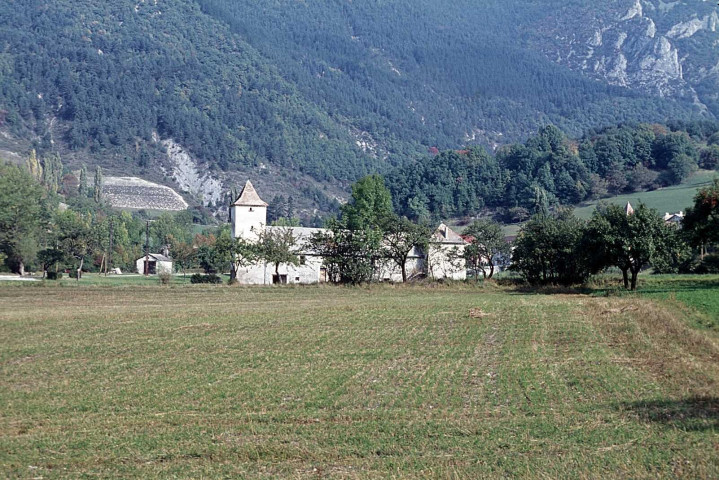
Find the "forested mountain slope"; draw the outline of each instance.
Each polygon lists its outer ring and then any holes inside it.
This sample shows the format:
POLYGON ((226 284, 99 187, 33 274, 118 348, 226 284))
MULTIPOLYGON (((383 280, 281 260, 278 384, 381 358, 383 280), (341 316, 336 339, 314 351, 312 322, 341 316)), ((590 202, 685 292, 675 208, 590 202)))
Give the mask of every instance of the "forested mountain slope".
MULTIPOLYGON (((448 1, 423 0, 405 1, 345 1, 321 0, 310 2, 279 0, 274 2, 217 0, 198 0, 205 11, 229 24, 240 35, 274 61, 280 71, 314 101, 337 114, 350 119, 360 132, 368 132, 382 146, 385 131, 405 140, 417 140, 426 145, 448 148, 472 142, 512 142, 550 122, 575 135, 588 128, 630 120, 662 120, 703 110, 688 97, 662 97, 632 87, 627 81, 623 85, 556 65, 547 46, 556 33, 546 27, 552 20, 557 25, 593 7, 592 2, 518 0, 448 1)), ((620 19, 632 3, 620 1, 601 8, 606 17, 611 10, 620 19)), ((594 26, 573 23, 571 35, 594 34, 594 26)))
POLYGON ((387 172, 426 152, 428 148, 453 149, 480 143, 491 147, 523 139, 550 122, 575 137, 587 129, 631 120, 646 121, 715 117, 718 69, 716 10, 713 2, 677 2, 621 0, 598 5, 587 1, 529 0, 503 1, 369 0, 263 1, 255 0, 6 0, 0 6, 0 149, 61 153, 66 165, 101 164, 111 173, 132 174, 181 185, 166 149, 187 152, 201 174, 210 174, 227 188, 239 176, 261 176, 268 190, 304 186, 313 192, 318 206, 357 177, 372 172, 387 172))
POLYGON ((127 164, 104 166, 121 170, 146 167, 152 159, 153 131, 162 139, 171 138, 212 167, 228 170, 236 167, 266 163, 304 172, 320 179, 351 179, 382 167, 353 144, 348 129, 299 94, 294 85, 281 77, 274 66, 222 24, 201 13, 198 6, 190 0, 127 1, 99 2, 87 0, 11 0, 0 5, 0 85, 3 129, 15 136, 33 139, 41 151, 63 147, 100 161, 109 154, 124 153, 118 160, 127 164))

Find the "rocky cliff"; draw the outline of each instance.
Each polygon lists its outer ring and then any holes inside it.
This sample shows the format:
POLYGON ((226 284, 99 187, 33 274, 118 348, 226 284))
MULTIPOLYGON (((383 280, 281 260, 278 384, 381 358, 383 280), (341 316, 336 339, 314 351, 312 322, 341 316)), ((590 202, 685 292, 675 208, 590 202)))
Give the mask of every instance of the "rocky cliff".
POLYGON ((534 32, 532 41, 548 58, 594 78, 654 95, 688 99, 717 115, 719 83, 719 18, 714 2, 701 1, 623 0, 618 2, 604 2, 573 6, 569 8, 552 10, 539 21, 539 27, 534 32))

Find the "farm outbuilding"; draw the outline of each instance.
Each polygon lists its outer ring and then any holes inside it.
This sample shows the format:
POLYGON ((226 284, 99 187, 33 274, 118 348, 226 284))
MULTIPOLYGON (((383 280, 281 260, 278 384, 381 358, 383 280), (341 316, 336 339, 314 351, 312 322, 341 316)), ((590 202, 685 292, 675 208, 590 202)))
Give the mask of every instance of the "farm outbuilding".
POLYGON ((147 258, 144 256, 136 260, 136 269, 139 274, 146 274, 154 275, 162 273, 172 273, 173 269, 173 260, 165 255, 154 253, 150 253, 147 258), (145 270, 145 263, 147 259, 147 273, 145 270))

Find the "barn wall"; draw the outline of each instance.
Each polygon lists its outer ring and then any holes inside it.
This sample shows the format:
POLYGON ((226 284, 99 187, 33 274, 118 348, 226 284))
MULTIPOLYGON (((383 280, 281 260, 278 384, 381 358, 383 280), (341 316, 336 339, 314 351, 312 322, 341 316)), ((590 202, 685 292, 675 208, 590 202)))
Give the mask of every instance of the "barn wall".
POLYGON ((466 262, 460 256, 464 250, 465 245, 443 244, 438 244, 430 244, 428 258, 428 277, 435 279, 439 279, 466 280, 466 262))
MULTIPOLYGON (((173 262, 156 261, 156 271, 159 275, 159 273, 173 273, 173 262)), ((142 257, 136 261, 136 272, 140 274, 144 274, 144 267, 145 257, 142 257)))
MULTIPOLYGON (((287 275, 287 284, 311 284, 318 283, 320 279, 320 270, 322 266, 322 258, 314 256, 305 256, 305 265, 280 264, 279 271, 279 275, 287 275)), ((252 266, 240 268, 237 273, 237 279, 240 284, 255 285, 271 285, 273 282, 273 276, 275 273, 275 265, 260 263, 252 266)))

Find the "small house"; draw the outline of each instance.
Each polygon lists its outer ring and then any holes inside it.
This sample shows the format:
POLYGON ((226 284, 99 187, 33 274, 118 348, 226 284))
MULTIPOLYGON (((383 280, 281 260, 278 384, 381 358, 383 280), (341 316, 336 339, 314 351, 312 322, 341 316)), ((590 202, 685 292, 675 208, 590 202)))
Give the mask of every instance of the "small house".
POLYGON ((169 257, 165 255, 156 253, 150 253, 147 257, 144 256, 136 260, 136 269, 139 274, 143 274, 156 275, 162 273, 166 273, 171 274, 173 271, 173 260, 169 257))
POLYGON ((679 226, 682 224, 685 215, 683 211, 679 211, 678 213, 673 213, 666 212, 663 217, 664 223, 672 225, 679 226))

